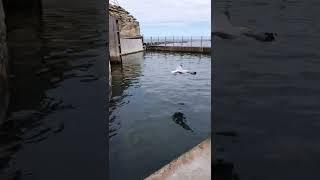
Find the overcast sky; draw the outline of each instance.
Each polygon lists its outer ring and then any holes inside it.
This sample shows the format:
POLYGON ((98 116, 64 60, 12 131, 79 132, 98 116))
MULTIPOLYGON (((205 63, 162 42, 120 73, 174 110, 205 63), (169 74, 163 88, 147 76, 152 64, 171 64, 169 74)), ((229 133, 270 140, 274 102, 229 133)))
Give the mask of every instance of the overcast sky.
POLYGON ((161 36, 165 35, 169 36, 174 35, 178 36, 183 35, 188 36, 192 35, 199 36, 203 35, 206 36, 210 36, 211 30, 211 0, 117 0, 119 4, 133 15, 140 23, 141 33, 146 36, 155 36, 159 35, 161 36))

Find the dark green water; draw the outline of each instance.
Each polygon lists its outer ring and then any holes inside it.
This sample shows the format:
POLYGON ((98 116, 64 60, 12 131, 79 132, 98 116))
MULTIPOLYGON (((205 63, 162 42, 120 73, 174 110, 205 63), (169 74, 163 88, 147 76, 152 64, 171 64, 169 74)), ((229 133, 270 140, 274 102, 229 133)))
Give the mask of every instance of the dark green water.
POLYGON ((124 57, 122 66, 112 65, 112 91, 113 95, 109 109, 109 124, 110 176, 112 180, 117 180, 128 179, 135 180, 142 179, 160 168, 205 139, 210 136, 211 128, 211 56, 173 53, 163 53, 147 52, 130 55, 124 57), (170 72, 175 69, 181 62, 185 69, 192 71, 197 71, 196 75, 187 74, 175 75, 170 72))
POLYGON ((106 120, 107 58, 107 19, 105 13, 105 2, 91 1, 82 0, 75 2, 71 0, 43 0, 41 9, 23 8, 13 7, 6 15, 8 34, 8 42, 10 58, 9 71, 10 75, 9 84, 10 88, 9 107, 6 122, 0 125, 0 180, 15 179, 29 180, 98 179, 107 179, 107 141, 106 120))
MULTIPOLYGON (((293 0, 244 0, 235 1, 214 0, 214 14, 222 17, 228 15, 233 26, 240 27, 247 27, 257 32, 278 33, 274 42, 262 42, 250 37, 241 35, 233 39, 224 39, 214 36, 214 75, 215 75, 213 111, 214 132, 219 133, 215 138, 215 158, 223 160, 229 164, 224 171, 216 172, 220 174, 229 173, 229 178, 245 180, 284 180, 317 179, 320 159, 320 132, 319 114, 320 106, 320 60, 319 45, 320 39, 319 32, 320 28, 319 13, 320 2, 316 0, 305 1, 293 0)), ((220 20, 218 16, 213 20, 220 20)))

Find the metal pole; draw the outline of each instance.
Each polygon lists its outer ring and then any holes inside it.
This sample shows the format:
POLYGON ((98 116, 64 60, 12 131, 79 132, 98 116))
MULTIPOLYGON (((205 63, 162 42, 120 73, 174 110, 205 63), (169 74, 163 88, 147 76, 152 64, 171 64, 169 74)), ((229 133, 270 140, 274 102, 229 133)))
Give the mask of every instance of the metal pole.
POLYGON ((182 35, 181 46, 183 46, 183 37, 182 35))
POLYGON ((160 44, 159 37, 158 35, 158 44, 160 44))
POLYGON ((200 47, 202 48, 202 35, 201 38, 201 43, 200 47))
POLYGON ((191 48, 192 46, 192 35, 191 37, 191 48))
POLYGON ((153 42, 152 41, 152 35, 151 38, 151 46, 153 42))
POLYGON ((165 37, 165 48, 166 46, 166 35, 165 37))
POLYGON ((174 35, 173 37, 173 47, 174 45, 174 35))

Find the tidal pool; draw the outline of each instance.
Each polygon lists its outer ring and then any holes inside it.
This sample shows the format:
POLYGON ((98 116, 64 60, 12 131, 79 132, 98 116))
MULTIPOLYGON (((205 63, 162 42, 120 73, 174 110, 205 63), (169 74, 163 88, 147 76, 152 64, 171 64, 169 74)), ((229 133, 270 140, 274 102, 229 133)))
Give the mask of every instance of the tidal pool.
POLYGON ((196 54, 162 53, 152 52, 140 53, 124 56, 122 65, 112 65, 112 96, 109 108, 109 155, 110 177, 112 180, 121 179, 142 179, 160 168, 205 139, 210 136, 211 130, 211 56, 196 54), (198 72, 196 75, 186 74, 173 75, 171 71, 175 69, 181 63, 185 69, 198 72))

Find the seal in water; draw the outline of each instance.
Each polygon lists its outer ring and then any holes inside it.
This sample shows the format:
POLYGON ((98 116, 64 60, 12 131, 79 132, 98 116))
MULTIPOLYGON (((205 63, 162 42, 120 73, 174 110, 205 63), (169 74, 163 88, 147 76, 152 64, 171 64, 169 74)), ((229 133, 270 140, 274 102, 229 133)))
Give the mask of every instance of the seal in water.
POLYGON ((256 32, 251 29, 247 27, 241 27, 233 26, 231 22, 231 19, 229 11, 228 13, 224 13, 224 15, 218 14, 214 15, 215 19, 214 31, 212 32, 212 36, 216 36, 221 38, 224 39, 234 39, 239 37, 243 35, 244 36, 249 37, 261 42, 268 42, 275 41, 275 37, 277 36, 277 33, 273 33, 267 32, 262 33, 256 32))
POLYGON ((179 125, 184 129, 189 130, 193 132, 193 131, 190 126, 188 126, 186 122, 186 118, 183 113, 179 112, 175 112, 172 116, 172 119, 175 123, 179 125))

